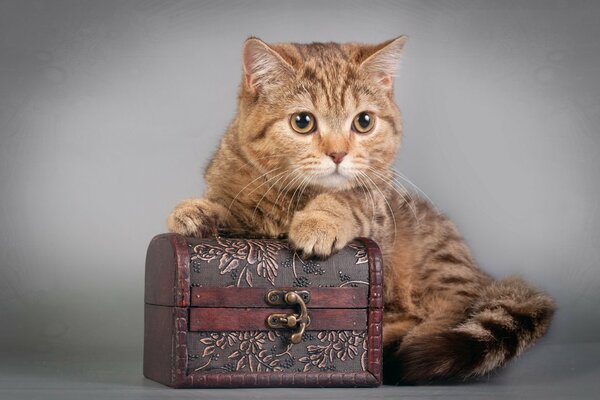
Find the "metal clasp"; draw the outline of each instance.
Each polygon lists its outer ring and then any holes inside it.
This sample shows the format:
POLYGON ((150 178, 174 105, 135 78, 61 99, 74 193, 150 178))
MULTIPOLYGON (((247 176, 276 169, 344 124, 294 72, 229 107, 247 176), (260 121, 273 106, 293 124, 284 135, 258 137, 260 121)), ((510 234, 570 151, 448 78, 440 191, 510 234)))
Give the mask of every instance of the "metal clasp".
POLYGON ((310 323, 310 319, 306 305, 310 300, 310 293, 307 291, 297 291, 271 290, 265 296, 265 301, 269 304, 279 306, 290 305, 299 307, 299 313, 284 314, 282 313, 275 313, 268 315, 266 322, 269 327, 277 329, 288 328, 295 329, 290 338, 290 342, 294 344, 300 343, 305 329, 310 323))

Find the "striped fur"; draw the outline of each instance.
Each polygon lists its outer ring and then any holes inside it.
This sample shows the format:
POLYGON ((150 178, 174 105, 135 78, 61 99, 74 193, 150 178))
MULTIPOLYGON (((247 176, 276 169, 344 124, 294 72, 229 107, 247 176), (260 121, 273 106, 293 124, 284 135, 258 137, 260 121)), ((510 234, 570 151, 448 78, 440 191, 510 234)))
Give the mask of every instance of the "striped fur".
POLYGON ((216 227, 256 232, 274 237, 287 232, 293 245, 307 256, 326 257, 344 246, 355 236, 368 236, 377 241, 383 250, 385 271, 384 288, 385 310, 384 318, 385 380, 389 383, 422 383, 450 379, 463 379, 488 373, 519 354, 547 331, 554 307, 551 298, 516 278, 495 281, 479 269, 454 225, 426 201, 396 185, 401 177, 390 167, 401 145, 402 119, 394 100, 392 80, 406 39, 402 37, 377 45, 322 43, 269 45, 255 38, 247 40, 243 54, 243 74, 237 114, 223 138, 205 173, 207 188, 204 198, 183 200, 168 218, 169 230, 186 235, 203 236, 211 234, 216 227), (316 116, 318 129, 313 134, 303 135, 292 132, 289 122, 290 114, 306 110, 316 116), (376 118, 375 126, 369 134, 359 134, 351 130, 352 119, 361 111, 371 111, 376 118), (336 167, 328 156, 331 152, 347 154, 337 168, 339 174, 323 173, 336 167))

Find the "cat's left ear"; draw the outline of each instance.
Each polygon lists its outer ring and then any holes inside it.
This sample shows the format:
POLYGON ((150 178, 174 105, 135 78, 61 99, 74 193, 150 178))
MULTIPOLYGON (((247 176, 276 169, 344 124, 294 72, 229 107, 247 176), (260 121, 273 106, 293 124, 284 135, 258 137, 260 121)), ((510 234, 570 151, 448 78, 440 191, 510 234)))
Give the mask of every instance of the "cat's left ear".
POLYGON ((399 66, 403 49, 408 39, 408 37, 404 35, 397 38, 382 43, 375 48, 375 52, 372 54, 361 63, 360 68, 374 76, 377 81, 387 87, 391 88, 393 83, 393 79, 399 66))

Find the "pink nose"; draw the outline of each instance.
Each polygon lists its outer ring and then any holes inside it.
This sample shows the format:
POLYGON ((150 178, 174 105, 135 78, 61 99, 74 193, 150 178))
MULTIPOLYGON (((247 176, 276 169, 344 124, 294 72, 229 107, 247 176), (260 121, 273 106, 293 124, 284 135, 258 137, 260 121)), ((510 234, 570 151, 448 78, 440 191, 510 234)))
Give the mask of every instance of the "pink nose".
POLYGON ((330 152, 332 153, 328 153, 328 154, 336 165, 341 163, 343 159, 347 154, 346 152, 330 152))

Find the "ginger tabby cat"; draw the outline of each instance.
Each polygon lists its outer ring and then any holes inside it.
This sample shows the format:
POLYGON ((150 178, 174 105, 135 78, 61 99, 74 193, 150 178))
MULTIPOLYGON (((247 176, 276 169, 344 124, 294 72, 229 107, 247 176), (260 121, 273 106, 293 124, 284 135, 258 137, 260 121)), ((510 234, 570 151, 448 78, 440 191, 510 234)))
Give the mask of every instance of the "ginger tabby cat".
POLYGON ((384 380, 388 383, 424 383, 445 379, 463 379, 487 373, 520 353, 546 332, 554 310, 552 299, 516 278, 496 281, 479 269, 454 225, 427 202, 397 186, 397 173, 391 168, 402 138, 402 119, 393 95, 393 80, 406 40, 404 36, 376 45, 324 43, 300 44, 267 44, 256 38, 247 39, 243 51, 243 73, 238 110, 205 172, 207 187, 204 198, 185 200, 176 206, 168 220, 169 230, 184 235, 201 237, 213 234, 215 228, 253 232, 274 237, 286 232, 292 245, 306 256, 327 257, 358 236, 371 237, 381 246, 384 260, 384 380))

